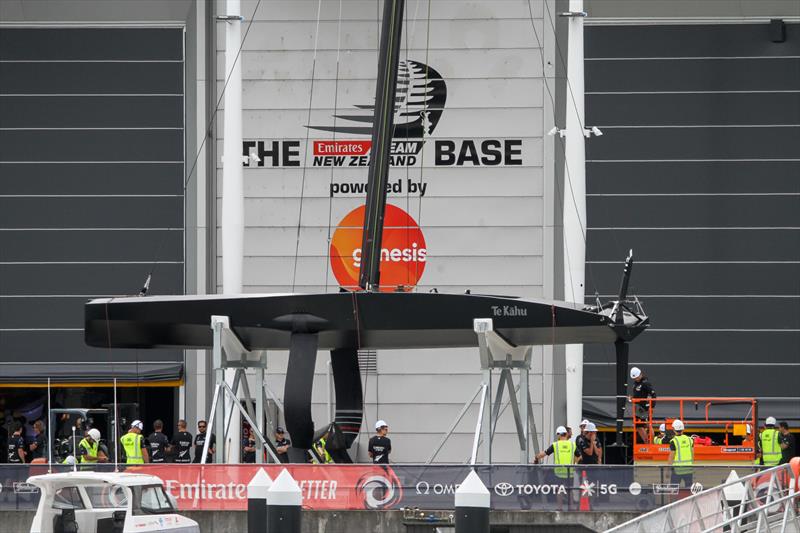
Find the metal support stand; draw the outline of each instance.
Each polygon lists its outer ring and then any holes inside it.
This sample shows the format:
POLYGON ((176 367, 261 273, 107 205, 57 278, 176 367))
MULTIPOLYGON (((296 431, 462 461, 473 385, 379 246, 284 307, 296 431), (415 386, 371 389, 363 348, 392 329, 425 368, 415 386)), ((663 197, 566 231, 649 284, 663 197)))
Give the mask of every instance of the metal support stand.
MULTIPOLYGON (((267 444, 264 406, 267 393, 264 376, 267 366, 266 351, 250 351, 245 348, 235 333, 231 331, 228 316, 211 316, 211 327, 213 334, 212 362, 214 366, 215 386, 211 409, 207 423, 208 432, 214 431, 216 438, 216 447, 214 461, 221 464, 226 462, 226 450, 230 436, 230 446, 240 446, 241 436, 228 434, 234 416, 243 416, 250 425, 256 437, 256 463, 263 463, 263 449, 267 451, 276 462, 280 462, 272 450, 267 444), (255 396, 251 395, 246 373, 246 369, 254 369, 256 386, 258 390, 255 396), (232 388, 225 380, 226 369, 234 369, 235 373, 232 388), (226 396, 236 409, 226 413, 225 404, 226 396), (240 390, 245 404, 244 408, 239 398, 240 390)), ((204 446, 201 462, 205 465, 211 439, 207 436, 204 446)))
POLYGON ((492 319, 475 319, 474 328, 478 338, 479 351, 482 373, 481 382, 473 396, 467 401, 426 463, 431 464, 475 400, 480 396, 480 404, 469 462, 475 465, 481 444, 484 443, 482 459, 485 464, 490 464, 492 460, 492 445, 498 420, 508 405, 512 408, 520 449, 520 464, 528 464, 530 457, 530 444, 532 439, 534 452, 538 453, 539 449, 529 390, 529 378, 532 350, 531 346, 513 346, 493 331, 492 319), (492 381, 494 370, 501 370, 494 401, 492 399, 492 381), (519 370, 519 384, 515 386, 512 373, 513 368, 519 370), (508 404, 503 407, 503 399, 508 388, 508 404))

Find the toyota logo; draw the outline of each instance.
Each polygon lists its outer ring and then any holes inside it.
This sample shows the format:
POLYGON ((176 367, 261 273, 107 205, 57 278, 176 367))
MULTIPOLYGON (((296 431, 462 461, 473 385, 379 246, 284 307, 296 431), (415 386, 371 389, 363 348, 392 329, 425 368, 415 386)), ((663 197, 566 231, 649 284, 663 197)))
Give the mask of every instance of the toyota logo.
POLYGON ((495 485, 494 489, 495 493, 499 496, 507 496, 511 495, 514 491, 513 485, 507 482, 502 482, 495 485))

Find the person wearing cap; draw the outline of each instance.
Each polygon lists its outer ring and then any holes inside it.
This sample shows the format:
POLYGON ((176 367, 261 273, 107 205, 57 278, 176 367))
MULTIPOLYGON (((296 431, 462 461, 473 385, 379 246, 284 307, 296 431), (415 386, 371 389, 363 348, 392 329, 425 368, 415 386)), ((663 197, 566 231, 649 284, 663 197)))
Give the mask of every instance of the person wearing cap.
POLYGON ((141 433, 144 427, 143 423, 139 420, 134 420, 131 425, 129 431, 124 435, 120 439, 126 459, 126 464, 143 464, 149 462, 149 455, 145 443, 143 435, 141 433))
POLYGON ((107 462, 107 458, 99 449, 99 442, 101 438, 101 434, 99 430, 93 428, 88 430, 85 438, 80 441, 78 447, 78 461, 81 463, 88 463, 107 462))
POLYGON ((174 434, 170 445, 168 451, 173 454, 175 463, 191 463, 191 453, 192 437, 191 433, 187 432, 187 422, 181 418, 178 422, 177 427, 178 431, 174 434))
POLYGON ((671 483, 679 485, 683 481, 685 487, 688 488, 692 486, 693 478, 694 442, 692 438, 683 434, 684 429, 684 425, 681 420, 677 419, 672 422, 672 428, 675 432, 675 436, 670 441, 670 451, 668 459, 668 463, 672 466, 671 483))
POLYGON ((386 436, 388 433, 388 424, 383 420, 378 420, 375 425, 376 434, 370 438, 368 445, 368 454, 374 464, 389 464, 389 455, 392 449, 391 440, 386 436))
MULTIPOLYGON (((632 367, 630 373, 630 377, 634 380, 632 398, 635 399, 656 399, 656 393, 652 385, 639 367, 632 367)), ((643 421, 648 422, 650 418, 650 408, 655 409, 656 401, 648 402, 643 401, 635 404, 636 412, 636 416, 643 421)), ((637 433, 642 443, 649 443, 648 433, 648 429, 644 424, 638 427, 637 433)))
POLYGON ((666 432, 666 424, 662 423, 659 427, 659 433, 654 439, 653 444, 663 444, 668 442, 666 432))
POLYGON ((285 431, 283 427, 279 426, 275 428, 275 444, 276 454, 281 463, 289 463, 288 449, 291 447, 291 443, 289 439, 285 437, 285 431))
MULTIPOLYGON (((207 435, 207 423, 204 419, 197 422, 198 432, 194 439, 195 449, 193 463, 201 463, 203 450, 207 435)), ((213 455, 215 451, 215 434, 211 433, 208 452, 206 459, 206 463, 213 463, 213 455)))
POLYGON ((254 431, 252 431, 248 425, 242 428, 243 433, 242 440, 242 463, 254 464, 256 457, 256 439, 254 431))
POLYGON ((595 424, 587 421, 581 434, 576 438, 575 443, 576 447, 575 454, 581 464, 593 464, 591 465, 601 464, 602 460, 602 448, 597 436, 597 429, 595 424))
POLYGON ((776 428, 776 419, 770 415, 765 422, 766 427, 760 434, 757 440, 757 445, 756 464, 760 464, 768 467, 777 466, 781 461, 782 457, 782 453, 779 441, 780 433, 776 428))

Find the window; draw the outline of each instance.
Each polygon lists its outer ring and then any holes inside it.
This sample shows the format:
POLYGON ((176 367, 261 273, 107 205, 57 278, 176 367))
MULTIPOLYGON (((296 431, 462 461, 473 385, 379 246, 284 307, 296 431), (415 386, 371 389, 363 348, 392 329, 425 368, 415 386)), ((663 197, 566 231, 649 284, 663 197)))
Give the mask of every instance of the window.
POLYGON ((132 511, 134 515, 159 514, 167 514, 176 512, 169 498, 161 485, 151 485, 147 486, 138 486, 132 487, 133 495, 133 502, 132 511))
POLYGON ((127 507, 127 496, 124 488, 118 485, 107 485, 84 487, 92 508, 98 509, 119 508, 123 508, 127 507))
POLYGON ((77 487, 63 487, 57 490, 54 495, 52 508, 57 509, 84 509, 85 507, 77 487))

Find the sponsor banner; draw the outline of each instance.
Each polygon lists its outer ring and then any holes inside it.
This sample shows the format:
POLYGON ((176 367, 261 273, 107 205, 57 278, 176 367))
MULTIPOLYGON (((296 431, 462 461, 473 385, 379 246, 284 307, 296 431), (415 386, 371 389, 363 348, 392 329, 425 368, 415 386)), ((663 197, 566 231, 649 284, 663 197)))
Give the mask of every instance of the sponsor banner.
MULTIPOLYGON (((467 465, 309 465, 301 464, 279 465, 195 465, 163 464, 128 467, 125 471, 153 474, 162 479, 166 488, 176 499, 180 510, 243 511, 247 508, 247 486, 260 466, 274 479, 286 467, 301 487, 304 507, 313 510, 348 510, 416 508, 431 510, 453 509, 455 491, 472 468, 467 465)), ((596 511, 646 511, 726 481, 731 467, 696 467, 693 484, 686 486, 669 483, 670 468, 657 466, 638 467, 624 466, 572 467, 565 478, 553 466, 495 465, 474 468, 490 491, 492 510, 579 510, 581 502, 596 511)), ((35 510, 39 496, 37 488, 25 482, 29 476, 47 473, 46 466, 0 466, 1 489, 0 494, 0 510, 35 510)), ((747 468, 735 467, 741 476, 751 473, 747 468)), ((69 469, 59 465, 54 471, 65 471, 69 469)), ((97 470, 111 471, 113 467, 105 466, 97 470)))

